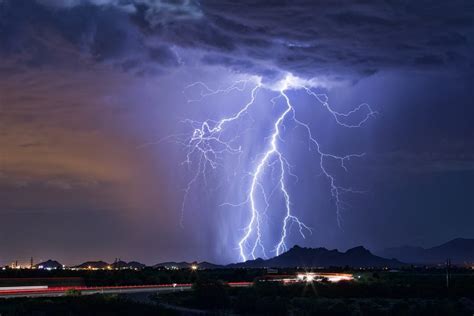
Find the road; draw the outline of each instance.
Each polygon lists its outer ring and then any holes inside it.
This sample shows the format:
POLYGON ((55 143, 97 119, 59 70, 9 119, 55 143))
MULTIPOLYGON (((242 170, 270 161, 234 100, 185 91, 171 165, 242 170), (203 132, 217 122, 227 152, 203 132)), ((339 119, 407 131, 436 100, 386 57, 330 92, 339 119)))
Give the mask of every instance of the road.
MULTIPOLYGON (((135 293, 154 292, 154 293, 161 292, 174 292, 191 290, 192 284, 184 283, 186 284, 170 284, 150 285, 128 286, 115 286, 93 287, 52 287, 44 289, 36 289, 32 290, 30 289, 0 290, 0 298, 31 297, 52 297, 63 296, 67 294, 67 291, 74 290, 80 291, 82 295, 101 294, 116 294, 135 293)), ((250 282, 229 282, 228 285, 232 287, 247 287, 253 284, 250 282)))

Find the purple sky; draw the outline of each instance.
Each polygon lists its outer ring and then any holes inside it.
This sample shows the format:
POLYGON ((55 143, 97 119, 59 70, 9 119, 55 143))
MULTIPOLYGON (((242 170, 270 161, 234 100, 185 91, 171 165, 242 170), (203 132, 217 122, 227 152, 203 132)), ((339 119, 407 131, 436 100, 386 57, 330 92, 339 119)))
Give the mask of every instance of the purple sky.
POLYGON ((70 265, 90 259, 134 259, 150 264, 170 260, 206 260, 223 263, 239 261, 236 247, 248 218, 248 207, 231 208, 218 205, 243 199, 248 181, 243 175, 249 172, 268 135, 268 126, 278 109, 272 108, 270 90, 258 96, 252 119, 230 129, 239 134, 246 150, 238 177, 234 175, 235 161, 231 156, 211 177, 206 188, 201 178, 189 196, 182 228, 180 222, 183 190, 193 173, 180 163, 186 158, 182 146, 172 141, 156 142, 164 137, 191 131, 182 119, 218 119, 233 113, 250 98, 249 86, 245 91, 213 96, 201 102, 188 103, 184 88, 192 82, 202 81, 214 88, 229 86, 236 80, 258 75, 266 83, 276 82, 288 74, 322 83, 314 89, 328 94, 330 103, 341 112, 366 101, 380 114, 354 133, 338 126, 304 91, 290 91, 294 107, 317 134, 326 150, 339 153, 366 152, 365 158, 350 163, 350 173, 336 172, 343 184, 366 192, 347 196, 340 228, 326 181, 318 174, 316 158, 309 153, 302 134, 289 128, 285 150, 301 180, 288 182, 296 212, 314 231, 304 240, 294 230, 288 244, 344 249, 361 244, 373 249, 406 244, 432 246, 456 237, 474 238, 473 224, 474 157, 473 96, 474 72, 473 50, 474 8, 469 1, 338 1, 319 5, 307 0, 292 5, 281 1, 257 5, 240 0, 238 5, 221 1, 196 1, 0 0, 0 265, 12 262, 53 258, 70 265))

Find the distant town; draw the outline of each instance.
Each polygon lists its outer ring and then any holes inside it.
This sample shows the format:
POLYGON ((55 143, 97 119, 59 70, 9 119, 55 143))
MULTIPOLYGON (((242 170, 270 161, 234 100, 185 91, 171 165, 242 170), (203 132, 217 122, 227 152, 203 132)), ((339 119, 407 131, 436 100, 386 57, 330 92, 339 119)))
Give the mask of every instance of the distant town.
POLYGON ((457 238, 440 245, 431 248, 411 247, 387 248, 374 253, 361 246, 355 247, 343 252, 321 248, 307 248, 295 246, 279 256, 274 257, 266 260, 260 259, 225 265, 220 265, 207 262, 173 262, 173 261, 158 263, 150 266, 136 261, 126 262, 117 257, 111 264, 104 261, 88 261, 75 265, 65 265, 56 260, 50 259, 36 264, 32 256, 27 264, 15 261, 10 264, 2 266, 2 270, 20 269, 31 270, 99 270, 139 270, 150 268, 170 270, 189 269, 195 270, 233 268, 274 268, 305 267, 313 269, 325 269, 329 267, 349 267, 357 269, 397 269, 403 267, 444 267, 448 264, 454 266, 474 269, 474 239, 457 238))
POLYGON ((375 254, 361 246, 343 251, 295 246, 278 256, 268 259, 258 259, 226 265, 219 265, 207 262, 177 262, 171 261, 148 265, 135 261, 125 261, 117 258, 111 263, 104 261, 89 261, 69 266, 52 259, 36 263, 33 257, 26 264, 15 261, 0 268, 0 314, 3 308, 18 308, 29 302, 41 305, 44 313, 60 308, 64 304, 68 310, 74 306, 98 304, 88 308, 106 313, 112 304, 117 308, 133 308, 133 313, 146 314, 143 309, 152 309, 154 314, 178 314, 184 313, 199 314, 218 311, 223 313, 230 311, 237 314, 258 314, 262 312, 274 314, 303 313, 309 309, 305 304, 319 304, 310 308, 324 314, 346 314, 355 309, 368 308, 372 314, 382 313, 390 303, 390 310, 401 310, 409 316, 412 308, 425 311, 433 304, 445 314, 454 315, 472 312, 472 294, 474 290, 473 240, 459 238, 432 248, 406 251, 404 247, 379 251, 375 254), (349 296, 352 301, 341 306, 340 299, 349 296), (54 298, 55 305, 46 305, 45 297, 54 298), (269 304, 269 300, 285 302, 279 305, 269 304), (383 254, 396 254, 397 258, 379 256, 383 254), (450 299, 432 301, 441 296, 450 299), (413 300, 409 305, 404 304, 407 299, 413 300), (148 305, 138 305, 145 300, 148 305), (255 303, 247 303, 250 298, 255 303))

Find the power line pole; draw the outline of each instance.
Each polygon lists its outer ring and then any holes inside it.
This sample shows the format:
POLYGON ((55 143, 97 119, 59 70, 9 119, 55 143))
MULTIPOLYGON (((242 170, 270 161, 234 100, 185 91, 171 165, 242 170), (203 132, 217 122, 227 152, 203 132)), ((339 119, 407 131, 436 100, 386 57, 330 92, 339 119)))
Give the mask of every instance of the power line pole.
POLYGON ((450 281, 450 274, 451 260, 449 257, 446 261, 446 285, 447 289, 449 289, 450 281))

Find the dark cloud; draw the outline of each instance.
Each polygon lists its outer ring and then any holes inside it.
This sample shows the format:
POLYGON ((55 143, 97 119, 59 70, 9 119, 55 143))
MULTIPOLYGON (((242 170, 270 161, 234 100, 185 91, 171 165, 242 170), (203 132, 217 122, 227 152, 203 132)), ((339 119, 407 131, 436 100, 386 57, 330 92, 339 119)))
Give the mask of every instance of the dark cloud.
MULTIPOLYGON (((472 237, 470 197, 474 181, 473 85, 473 26, 474 6, 470 1, 346 0, 325 1, 127 0, 0 0, 0 208, 0 236, 7 254, 45 255, 72 261, 103 256, 117 257, 123 251, 134 259, 156 261, 176 259, 234 260, 233 234, 239 233, 225 211, 215 206, 229 198, 220 191, 195 192, 200 203, 187 210, 186 221, 193 225, 178 231, 183 186, 189 171, 179 165, 183 159, 180 145, 155 142, 182 129, 176 123, 183 118, 217 118, 242 105, 241 95, 217 96, 199 105, 186 103, 183 86, 198 79, 214 87, 224 86, 237 77, 234 72, 258 74, 270 81, 289 71, 299 76, 318 77, 357 83, 336 85, 327 90, 331 104, 342 110, 367 101, 380 114, 357 134, 334 128, 306 93, 292 92, 299 114, 313 126, 329 151, 353 152, 366 151, 367 155, 345 176, 356 189, 368 190, 371 198, 354 198, 354 209, 344 214, 344 231, 335 229, 333 206, 317 192, 321 178, 313 180, 306 168, 314 163, 314 156, 301 155, 296 162, 309 175, 299 198, 294 199, 316 224, 315 234, 306 242, 308 246, 352 246, 367 241, 384 246, 400 242, 400 233, 409 225, 414 231, 403 235, 408 244, 422 232, 427 243, 460 236, 472 237), (444 228, 452 213, 456 211, 463 220, 444 228), (445 216, 430 222, 426 220, 433 210, 445 216), (122 236, 135 241, 122 249, 122 236), (87 252, 93 243, 97 252, 87 252), (115 242, 103 239, 104 232, 115 242), (84 231, 91 240, 83 241, 84 231), (419 221, 411 221, 415 213, 419 221)), ((255 118, 271 115, 266 91, 259 94, 255 118)))
POLYGON ((170 48, 175 47, 196 50, 204 55, 203 63, 228 65, 237 71, 271 75, 288 71, 303 76, 324 76, 339 79, 367 76, 386 69, 448 70, 461 67, 472 72, 474 13, 472 2, 459 0, 446 2, 424 1, 363 1, 347 0, 327 2, 307 1, 214 1, 162 1, 140 0, 121 1, 111 0, 80 0, 60 1, 52 0, 10 1, 1 4, 0 40, 3 54, 23 56, 23 61, 33 65, 41 65, 55 60, 66 51, 76 58, 87 57, 97 62, 111 63, 124 70, 137 70, 142 73, 151 67, 165 68, 179 66, 178 55, 170 48))
POLYGON ((444 64, 444 60, 440 57, 435 55, 426 55, 419 57, 415 58, 415 64, 420 65, 433 66, 442 65, 444 64))
POLYGON ((141 71, 176 65, 176 56, 169 47, 161 44, 148 43, 144 34, 131 22, 129 12, 113 6, 102 7, 92 3, 82 3, 74 1, 64 2, 62 6, 58 6, 55 1, 43 1, 39 3, 27 0, 7 1, 0 5, 0 52, 4 58, 12 59, 18 63, 32 67, 38 67, 52 65, 82 65, 88 62, 97 62, 111 64, 121 69, 141 71))
POLYGON ((472 16, 473 8, 468 1, 459 1, 444 3, 398 1, 346 1, 328 2, 300 1, 288 6, 285 2, 275 2, 271 5, 253 5, 250 1, 236 5, 215 1, 204 7, 220 18, 208 17, 224 32, 229 35, 245 55, 255 60, 265 60, 272 59, 273 65, 281 69, 309 76, 316 74, 323 75, 346 74, 361 75, 372 74, 380 70, 399 68, 418 69, 420 64, 434 68, 445 66, 453 68, 466 59, 471 59, 473 21, 463 20, 464 23, 453 23, 452 16, 472 16), (445 65, 448 56, 454 52, 459 54, 458 64, 452 61, 450 65, 445 65), (258 39, 267 43, 258 48, 247 44, 250 39, 258 39), (232 28, 221 22, 224 18, 233 22, 232 28), (236 22, 247 26, 239 30, 235 26, 236 22), (433 50, 433 44, 438 45, 438 50, 433 50), (267 55, 270 50, 271 58, 267 55))

